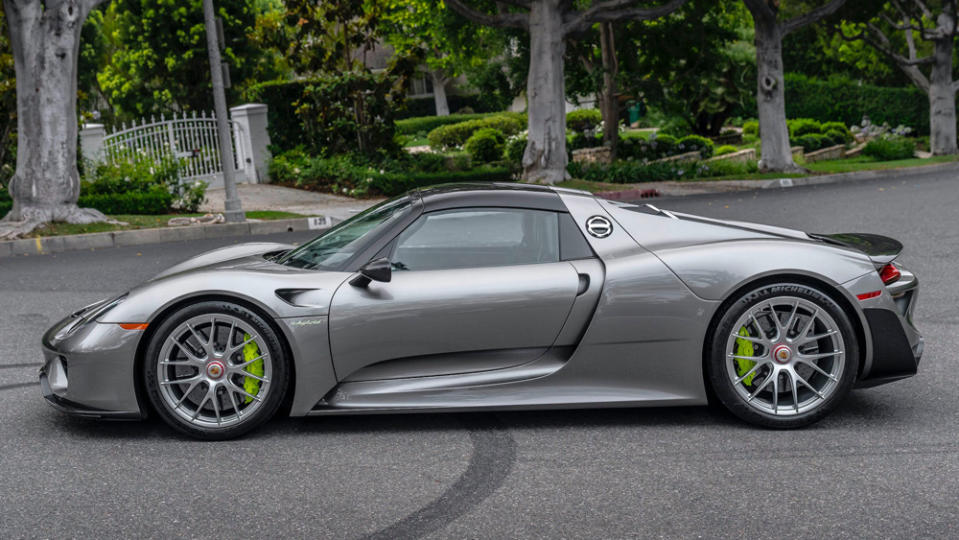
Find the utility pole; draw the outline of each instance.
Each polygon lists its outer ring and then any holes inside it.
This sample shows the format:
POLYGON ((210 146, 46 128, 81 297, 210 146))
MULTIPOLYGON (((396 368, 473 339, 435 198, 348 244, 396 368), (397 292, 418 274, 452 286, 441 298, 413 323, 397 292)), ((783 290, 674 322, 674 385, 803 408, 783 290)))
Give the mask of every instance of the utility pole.
POLYGON ((225 191, 225 218, 227 222, 243 222, 246 218, 237 191, 235 177, 235 160, 232 145, 232 140, 228 121, 226 100, 221 62, 220 51, 213 0, 203 0, 204 17, 213 90, 214 104, 219 142, 221 153, 221 161, 225 191))

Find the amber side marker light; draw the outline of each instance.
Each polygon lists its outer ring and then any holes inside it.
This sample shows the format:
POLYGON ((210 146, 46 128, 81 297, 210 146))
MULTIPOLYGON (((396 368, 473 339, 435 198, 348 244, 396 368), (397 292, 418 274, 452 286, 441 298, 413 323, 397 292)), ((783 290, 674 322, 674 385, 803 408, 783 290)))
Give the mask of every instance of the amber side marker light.
POLYGON ((148 328, 148 323, 118 323, 120 327, 126 330, 144 330, 148 328))

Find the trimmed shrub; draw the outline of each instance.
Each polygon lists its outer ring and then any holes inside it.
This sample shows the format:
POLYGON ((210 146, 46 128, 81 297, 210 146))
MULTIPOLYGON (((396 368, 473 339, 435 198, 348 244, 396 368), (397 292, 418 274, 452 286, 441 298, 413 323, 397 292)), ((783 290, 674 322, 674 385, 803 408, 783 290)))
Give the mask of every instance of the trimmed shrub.
POLYGON ((468 171, 433 173, 387 173, 373 176, 370 186, 374 192, 387 196, 395 196, 415 188, 448 183, 504 182, 512 181, 512 174, 507 167, 482 167, 468 171))
POLYGON ((852 142, 854 138, 849 128, 844 123, 832 121, 834 122, 826 122, 822 124, 822 133, 826 134, 831 131, 836 131, 842 134, 843 138, 843 142, 848 143, 852 142))
POLYGON ((268 167, 268 173, 271 181, 277 183, 295 183, 300 176, 302 171, 306 169, 310 163, 310 159, 301 146, 298 147, 275 156, 270 161, 268 167))
POLYGON ((744 122, 742 127, 744 135, 758 136, 759 132, 759 124, 758 120, 749 120, 744 122))
POLYGON ((583 148, 591 148, 601 146, 603 145, 603 137, 602 133, 598 133, 591 135, 587 135, 586 133, 577 131, 567 131, 567 151, 571 152, 583 148))
POLYGON ((889 161, 913 158, 916 148, 916 144, 914 140, 900 136, 890 135, 869 142, 864 148, 862 154, 880 161, 889 161))
POLYGON ((826 136, 816 133, 799 136, 792 141, 793 143, 803 147, 805 152, 813 152, 827 147, 831 145, 831 141, 826 136))
POLYGON ((498 115, 490 117, 437 127, 429 133, 428 137, 431 147, 438 149, 445 149, 463 146, 475 131, 485 128, 493 128, 499 130, 505 135, 514 135, 523 129, 524 125, 517 115, 498 115))
POLYGON ((397 133, 405 135, 425 135, 434 129, 441 126, 460 123, 467 121, 505 115, 502 113, 477 113, 473 114, 453 114, 446 116, 435 116, 415 117, 396 121, 397 133))
POLYGON ((805 135, 816 134, 822 134, 823 130, 821 123, 815 120, 806 118, 787 120, 787 125, 790 136, 797 138, 805 135))
POLYGON ((652 161, 680 153, 678 150, 678 140, 670 135, 658 134, 654 137, 646 138, 639 134, 624 134, 620 141, 620 146, 618 149, 618 154, 621 159, 641 161, 652 161))
POLYGON ((704 158, 708 158, 712 156, 714 151, 714 143, 707 138, 696 135, 689 135, 678 140, 678 153, 682 153, 696 151, 700 152, 701 156, 704 158))
POLYGON ((163 190, 155 190, 147 192, 137 192, 98 194, 81 195, 78 202, 80 207, 97 209, 105 214, 125 214, 158 215, 169 213, 174 201, 173 193, 163 190))
POLYGON ((518 168, 522 166, 522 161, 528 141, 526 134, 521 134, 508 138, 505 151, 507 161, 513 166, 518 168))
MULTIPOLYGON (((99 164, 81 184, 81 200, 84 196, 141 194, 156 192, 163 192, 170 195, 171 201, 164 212, 175 211, 196 212, 205 199, 206 184, 200 180, 190 183, 181 181, 179 176, 182 162, 174 159, 166 159, 156 162, 151 159, 131 156, 131 160, 99 164)), ((118 202, 119 205, 136 206, 138 202, 118 202)), ((147 207, 154 203, 146 202, 147 207)))
MULTIPOLYGON (((128 193, 118 193, 81 195, 78 202, 79 206, 85 208, 92 208, 109 215, 123 214, 160 215, 169 213, 173 202, 173 195, 167 191, 156 190, 151 192, 141 193, 134 192, 128 193)), ((12 210, 12 200, 0 200, 0 217, 12 210)))
POLYGON ((487 163, 500 160, 503 158, 505 147, 505 136, 502 131, 494 128, 483 128, 474 132, 464 145, 465 149, 475 161, 482 163, 487 163))
POLYGON ((723 145, 716 149, 714 153, 715 156, 721 156, 731 154, 740 150, 737 147, 729 145, 723 145))
POLYGON ((572 177, 590 181, 627 184, 660 181, 690 179, 734 175, 742 175, 757 172, 759 166, 754 162, 747 163, 717 162, 708 164, 700 162, 686 163, 644 163, 633 161, 617 161, 610 164, 582 163, 571 163, 568 168, 572 177))
POLYGON ((569 112, 566 116, 566 123, 567 129, 578 132, 582 132, 593 129, 599 126, 602 121, 602 115, 600 111, 595 109, 583 109, 569 112))
POLYGON ((830 129, 822 134, 828 139, 829 139, 832 145, 844 145, 848 143, 847 134, 842 131, 835 129, 830 129))
POLYGON ((272 170, 283 170, 287 172, 284 182, 303 188, 358 197, 382 194, 389 196, 402 193, 411 188, 439 183, 477 181, 504 181, 510 179, 511 175, 507 167, 484 167, 468 170, 459 170, 470 166, 469 154, 463 153, 448 155, 424 153, 371 162, 362 155, 346 154, 329 157, 305 157, 300 150, 295 150, 274 157, 270 166, 272 170))

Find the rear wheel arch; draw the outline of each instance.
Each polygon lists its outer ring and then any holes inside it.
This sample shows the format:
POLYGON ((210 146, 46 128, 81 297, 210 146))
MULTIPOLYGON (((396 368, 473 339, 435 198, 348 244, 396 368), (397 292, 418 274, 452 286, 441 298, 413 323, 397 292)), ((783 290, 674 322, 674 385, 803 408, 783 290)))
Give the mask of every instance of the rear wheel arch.
POLYGON ((855 332, 855 336, 859 344, 858 372, 857 377, 861 374, 866 361, 868 344, 866 340, 865 328, 861 317, 847 297, 833 285, 822 279, 807 275, 790 273, 784 273, 765 276, 749 281, 741 285, 726 296, 712 315, 703 341, 702 358, 702 376, 711 402, 715 398, 710 387, 707 372, 707 364, 715 331, 721 319, 730 306, 744 295, 751 291, 765 286, 782 283, 793 283, 809 286, 821 291, 838 304, 848 318, 855 332))
POLYGON ((236 304, 250 310, 262 318, 276 334, 285 354, 289 360, 289 382, 278 413, 287 416, 291 407, 296 381, 296 361, 288 337, 281 327, 275 322, 274 316, 255 303, 241 297, 227 294, 206 294, 178 299, 153 316, 138 345, 136 352, 134 368, 134 381, 136 397, 144 417, 155 413, 146 392, 145 383, 142 374, 143 363, 146 359, 146 352, 155 333, 164 321, 179 311, 191 305, 203 302, 218 301, 236 304))

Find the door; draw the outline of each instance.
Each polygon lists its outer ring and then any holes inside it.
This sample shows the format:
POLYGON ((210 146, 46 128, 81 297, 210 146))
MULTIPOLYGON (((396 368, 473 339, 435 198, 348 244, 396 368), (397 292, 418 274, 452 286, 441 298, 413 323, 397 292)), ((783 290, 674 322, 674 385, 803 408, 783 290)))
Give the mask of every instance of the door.
POLYGON ((569 262, 560 261, 560 214, 549 211, 506 208, 466 208, 426 213, 401 233, 389 248, 392 271, 391 282, 372 282, 363 288, 346 283, 335 292, 330 311, 331 352, 337 375, 341 380, 367 380, 460 373, 507 367, 536 359, 554 343, 568 316, 581 284, 578 272, 569 262))

